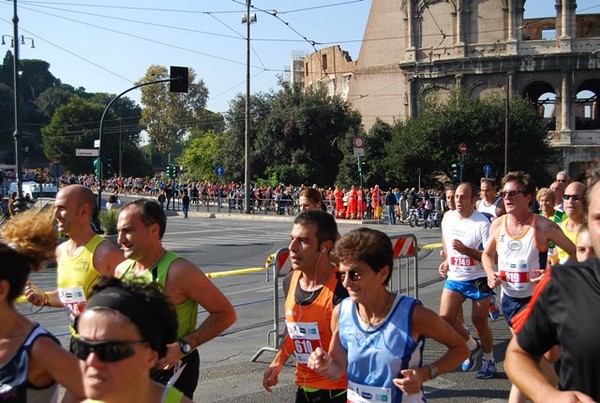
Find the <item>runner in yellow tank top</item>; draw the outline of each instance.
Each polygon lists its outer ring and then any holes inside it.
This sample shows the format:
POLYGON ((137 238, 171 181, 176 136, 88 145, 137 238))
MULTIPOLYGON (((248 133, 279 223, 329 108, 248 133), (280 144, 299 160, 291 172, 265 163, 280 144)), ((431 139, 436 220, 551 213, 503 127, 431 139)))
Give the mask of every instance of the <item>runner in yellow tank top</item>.
POLYGON ((80 313, 84 306, 91 288, 100 276, 113 276, 115 267, 123 260, 123 254, 113 243, 106 241, 94 232, 91 225, 92 218, 96 209, 96 199, 94 193, 87 187, 80 185, 70 185, 60 190, 54 204, 54 214, 57 224, 57 230, 69 236, 69 240, 61 244, 56 248, 57 268, 57 281, 58 289, 50 292, 42 292, 32 283, 25 293, 31 303, 38 306, 44 305, 65 308, 71 326, 74 318, 80 313))

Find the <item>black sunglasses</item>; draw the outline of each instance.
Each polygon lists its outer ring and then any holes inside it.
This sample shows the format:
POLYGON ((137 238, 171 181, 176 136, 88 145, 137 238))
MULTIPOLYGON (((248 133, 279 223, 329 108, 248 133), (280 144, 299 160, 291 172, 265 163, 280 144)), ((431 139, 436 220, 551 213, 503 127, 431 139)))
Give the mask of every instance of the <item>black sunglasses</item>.
POLYGON ((503 191, 499 192, 499 196, 504 199, 507 195, 509 197, 513 197, 520 193, 524 195, 527 195, 527 192, 522 190, 512 190, 508 191, 503 191))
POLYGON ((361 277, 359 273, 354 270, 350 270, 348 273, 339 271, 334 273, 336 277, 339 282, 344 282, 345 279, 348 274, 350 280, 353 282, 359 281, 361 277))
POLYGON ((134 344, 144 344, 146 341, 104 341, 92 342, 79 337, 73 339, 72 349, 75 356, 84 362, 93 351, 102 362, 115 362, 123 360, 134 355, 135 351, 133 347, 134 344))
POLYGON ((564 194, 563 196, 563 200, 567 200, 572 199, 575 201, 578 201, 582 199, 582 197, 578 195, 572 194, 564 194))

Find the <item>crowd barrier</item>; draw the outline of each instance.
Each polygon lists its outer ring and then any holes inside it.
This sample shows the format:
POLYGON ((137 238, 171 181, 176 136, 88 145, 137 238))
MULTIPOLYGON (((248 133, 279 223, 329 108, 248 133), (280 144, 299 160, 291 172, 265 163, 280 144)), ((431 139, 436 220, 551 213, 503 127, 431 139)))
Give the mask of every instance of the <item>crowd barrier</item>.
MULTIPOLYGON (((279 280, 287 275, 291 269, 291 263, 289 259, 289 250, 286 248, 281 248, 267 260, 269 267, 266 280, 273 282, 273 327, 267 334, 267 345, 259 349, 251 359, 252 362, 256 361, 263 353, 267 351, 276 353, 284 336, 281 323, 285 317, 280 315, 280 303, 279 299, 280 291, 280 284, 279 280)), ((394 271, 396 271, 397 283, 398 287, 394 288, 393 274, 389 286, 391 290, 402 292, 402 281, 403 273, 405 272, 406 285, 405 290, 406 295, 411 295, 411 290, 415 298, 418 298, 418 256, 417 237, 413 234, 405 234, 401 235, 390 236, 393 245, 394 257, 394 271), (412 287, 410 281, 410 270, 412 266, 413 272, 413 282, 412 287)))
POLYGON ((273 286, 273 329, 267 333, 267 346, 263 347, 257 351, 251 359, 252 362, 256 361, 265 351, 277 352, 284 335, 281 331, 280 318, 280 313, 279 294, 280 290, 279 285, 279 279, 284 277, 291 271, 291 263, 289 257, 289 248, 281 248, 275 253, 268 264, 270 266, 268 271, 266 280, 270 281, 269 273, 271 273, 273 286))

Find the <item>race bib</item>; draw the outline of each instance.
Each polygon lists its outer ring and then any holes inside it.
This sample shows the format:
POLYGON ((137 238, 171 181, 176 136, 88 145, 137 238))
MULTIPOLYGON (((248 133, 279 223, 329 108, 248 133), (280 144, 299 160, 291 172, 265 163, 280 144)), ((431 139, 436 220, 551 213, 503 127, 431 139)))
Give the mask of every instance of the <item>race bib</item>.
POLYGON ((391 402, 391 388, 362 385, 348 380, 347 401, 353 403, 362 403, 385 402, 391 402))
POLYGON ((294 350, 297 362, 306 365, 311 354, 317 347, 322 347, 319 330, 317 322, 287 322, 287 328, 289 336, 293 341, 294 345, 294 350))
POLYGON ((475 259, 468 256, 462 255, 457 256, 450 256, 450 263, 451 269, 458 270, 474 270, 476 267, 475 259))
POLYGON ((506 283, 505 286, 516 291, 520 291, 526 289, 530 280, 530 277, 528 263, 526 260, 521 260, 519 261, 511 261, 505 262, 504 267, 500 270, 501 279, 506 283))
POLYGON ((85 295, 81 286, 66 288, 58 288, 58 295, 60 300, 63 304, 70 324, 73 325, 75 317, 79 315, 83 310, 85 306, 86 300, 85 295))

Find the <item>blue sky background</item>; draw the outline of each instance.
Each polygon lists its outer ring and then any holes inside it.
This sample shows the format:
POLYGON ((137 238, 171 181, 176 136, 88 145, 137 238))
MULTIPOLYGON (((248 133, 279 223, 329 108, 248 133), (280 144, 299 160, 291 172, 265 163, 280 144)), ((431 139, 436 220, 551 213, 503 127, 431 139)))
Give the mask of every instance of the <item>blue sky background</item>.
MULTIPOLYGON (((36 47, 32 49, 27 45, 21 45, 21 58, 45 60, 50 63, 50 70, 54 76, 75 87, 83 87, 90 92, 120 93, 130 87, 143 76, 150 64, 189 66, 194 68, 198 78, 202 78, 210 91, 208 109, 224 113, 235 95, 245 92, 245 76, 246 54, 245 25, 240 22, 245 10, 245 0, 194 1, 122 0, 91 1, 87 0, 35 1, 18 0, 20 35, 34 38, 36 47)), ((252 5, 259 21, 251 26, 252 48, 251 60, 251 92, 276 90, 278 79, 289 65, 294 51, 310 52, 336 44, 348 51, 353 59, 357 59, 371 3, 371 0, 304 0, 300 1, 280 0, 253 0, 252 5)), ((528 0, 526 4, 526 18, 554 16, 554 0, 528 0)), ((0 33, 12 36, 13 0, 1 0, 0 5, 0 33)), ((579 0, 577 14, 600 13, 599 0, 579 0)), ((139 102, 139 91, 133 91, 127 95, 139 102)), ((10 47, 4 46, 3 55, 10 47)))

